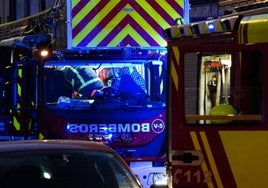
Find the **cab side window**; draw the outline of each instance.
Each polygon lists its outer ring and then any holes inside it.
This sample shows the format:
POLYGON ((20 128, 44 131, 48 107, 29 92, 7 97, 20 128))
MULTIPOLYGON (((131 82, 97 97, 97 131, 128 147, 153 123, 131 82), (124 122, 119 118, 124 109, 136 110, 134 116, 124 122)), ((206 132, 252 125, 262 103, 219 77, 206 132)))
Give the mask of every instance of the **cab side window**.
POLYGON ((262 94, 263 88, 263 84, 262 80, 263 76, 262 70, 263 70, 262 66, 263 62, 261 53, 257 51, 242 51, 241 54, 241 65, 239 69, 238 65, 234 68, 233 75, 234 78, 232 79, 233 85, 232 94, 233 92, 233 97, 232 101, 241 114, 262 114, 262 108, 263 98, 262 94), (241 71, 239 75, 239 70, 241 71))
POLYGON ((260 123, 261 118, 262 100, 262 56, 260 52, 254 51, 242 51, 240 52, 235 52, 199 53, 187 53, 184 57, 184 80, 185 118, 187 124, 238 124, 241 122, 256 122, 260 123))

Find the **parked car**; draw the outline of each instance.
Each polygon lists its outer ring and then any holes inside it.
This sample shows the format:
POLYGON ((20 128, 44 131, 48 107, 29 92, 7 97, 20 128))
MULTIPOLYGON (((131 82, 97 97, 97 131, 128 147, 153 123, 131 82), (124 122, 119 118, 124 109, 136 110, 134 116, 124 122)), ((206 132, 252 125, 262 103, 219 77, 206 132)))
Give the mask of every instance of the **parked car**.
POLYGON ((25 140, 21 141, 6 141, 0 142, 0 188, 23 187, 48 188, 52 187, 59 188, 122 188, 141 188, 141 184, 128 166, 118 154, 109 147, 101 143, 73 140, 25 140))

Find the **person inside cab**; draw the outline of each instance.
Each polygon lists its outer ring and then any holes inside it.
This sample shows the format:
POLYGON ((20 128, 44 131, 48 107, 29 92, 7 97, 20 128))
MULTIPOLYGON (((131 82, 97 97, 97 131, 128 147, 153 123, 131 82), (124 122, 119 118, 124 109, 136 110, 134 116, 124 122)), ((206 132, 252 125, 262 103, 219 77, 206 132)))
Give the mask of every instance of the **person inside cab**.
POLYGON ((74 90, 72 98, 86 98, 84 99, 93 98, 97 95, 100 94, 99 90, 101 90, 105 86, 96 73, 91 67, 83 66, 71 67, 73 66, 66 66, 61 70, 63 71, 66 78, 66 79, 70 81, 72 85, 74 90))

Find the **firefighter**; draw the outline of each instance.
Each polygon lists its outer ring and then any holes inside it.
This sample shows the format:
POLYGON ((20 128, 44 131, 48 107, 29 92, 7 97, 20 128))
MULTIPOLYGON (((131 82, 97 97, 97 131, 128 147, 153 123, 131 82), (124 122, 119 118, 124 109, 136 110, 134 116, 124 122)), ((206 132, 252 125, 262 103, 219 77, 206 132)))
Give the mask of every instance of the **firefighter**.
POLYGON ((66 79, 68 79, 71 83, 74 89, 73 98, 83 98, 87 99, 89 98, 93 98, 98 95, 101 95, 101 91, 100 91, 104 86, 103 82, 100 79, 92 68, 85 66, 73 67, 69 66, 65 66, 62 70, 64 72, 66 79))

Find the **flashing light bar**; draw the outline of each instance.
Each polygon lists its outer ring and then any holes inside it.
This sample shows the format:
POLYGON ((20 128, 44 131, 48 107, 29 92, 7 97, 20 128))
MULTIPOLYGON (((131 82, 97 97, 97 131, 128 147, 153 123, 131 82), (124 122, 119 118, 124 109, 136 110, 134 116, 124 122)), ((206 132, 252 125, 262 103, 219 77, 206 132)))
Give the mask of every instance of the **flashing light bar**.
POLYGON ((238 16, 234 16, 232 17, 220 19, 222 20, 220 21, 222 29, 226 31, 227 30, 233 30, 235 26, 235 24, 238 18, 238 16))
POLYGON ((209 31, 214 31, 215 30, 215 26, 213 22, 208 22, 210 23, 207 23, 209 31))
POLYGON ((207 20, 199 22, 189 24, 185 25, 173 26, 172 27, 165 30, 165 33, 168 38, 178 38, 186 36, 202 35, 203 34, 217 33, 234 30, 236 21, 237 21, 238 17, 239 16, 231 16, 233 17, 229 17, 216 19, 207 20))

